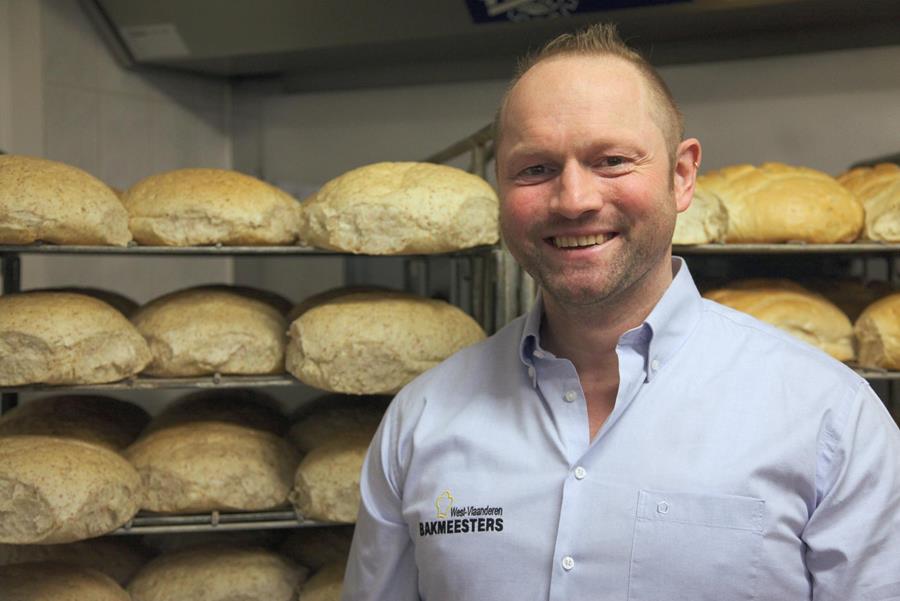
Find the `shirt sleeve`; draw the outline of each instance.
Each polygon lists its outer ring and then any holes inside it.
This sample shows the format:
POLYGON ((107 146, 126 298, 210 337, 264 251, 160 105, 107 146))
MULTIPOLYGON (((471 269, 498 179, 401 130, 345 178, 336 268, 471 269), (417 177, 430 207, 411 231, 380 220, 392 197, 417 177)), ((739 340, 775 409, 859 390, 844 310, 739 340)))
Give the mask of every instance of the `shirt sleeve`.
POLYGON ((880 400, 866 383, 857 390, 855 398, 823 427, 819 459, 818 502, 803 532, 803 539, 807 546, 806 561, 812 579, 813 601, 875 600, 879 601, 900 600, 900 432, 880 400))
POLYGON ((414 550, 408 527, 402 515, 402 483, 399 456, 401 427, 397 414, 398 397, 388 410, 370 446, 361 472, 360 483, 361 501, 341 596, 341 601, 418 601, 418 574, 414 557, 414 550))

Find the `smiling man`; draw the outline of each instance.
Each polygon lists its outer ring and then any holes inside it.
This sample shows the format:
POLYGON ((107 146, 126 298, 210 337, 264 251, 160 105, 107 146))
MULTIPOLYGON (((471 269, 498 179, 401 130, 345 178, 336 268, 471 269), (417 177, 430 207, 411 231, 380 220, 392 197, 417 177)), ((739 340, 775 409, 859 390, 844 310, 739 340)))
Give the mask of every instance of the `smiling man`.
POLYGON ((344 601, 632 600, 669 601, 900 599, 900 434, 878 398, 858 375, 820 352, 747 316, 701 298, 683 261, 670 255, 676 214, 689 206, 701 153, 699 141, 683 138, 682 119, 664 83, 648 64, 619 40, 614 28, 602 25, 554 40, 523 68, 505 97, 497 119, 496 152, 503 236, 513 255, 540 285, 541 295, 533 310, 479 345, 464 350, 408 385, 392 403, 370 448, 361 478, 361 507, 343 594, 344 601))

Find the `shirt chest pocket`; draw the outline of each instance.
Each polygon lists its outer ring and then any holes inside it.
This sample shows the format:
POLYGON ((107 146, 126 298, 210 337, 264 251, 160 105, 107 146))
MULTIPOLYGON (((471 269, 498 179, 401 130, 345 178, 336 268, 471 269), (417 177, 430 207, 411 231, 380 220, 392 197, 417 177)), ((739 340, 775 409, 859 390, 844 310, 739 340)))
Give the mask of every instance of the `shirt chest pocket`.
POLYGON ((658 492, 642 490, 639 495, 633 541, 629 579, 629 601, 731 601, 753 599, 765 518, 764 500, 747 497, 702 495, 689 493, 658 492))

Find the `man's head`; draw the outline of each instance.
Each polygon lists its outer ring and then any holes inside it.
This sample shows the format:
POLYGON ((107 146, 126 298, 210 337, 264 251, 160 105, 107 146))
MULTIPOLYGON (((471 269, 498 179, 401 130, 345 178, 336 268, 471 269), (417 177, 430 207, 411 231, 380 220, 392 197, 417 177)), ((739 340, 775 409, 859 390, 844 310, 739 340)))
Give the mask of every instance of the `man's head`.
POLYGON ((498 146, 503 134, 503 119, 509 94, 524 74, 537 64, 550 58, 564 56, 617 57, 633 65, 644 78, 654 102, 653 111, 654 120, 664 135, 671 159, 684 136, 684 120, 667 85, 652 65, 642 56, 623 42, 614 24, 601 23, 595 24, 577 32, 564 34, 552 40, 538 51, 528 56, 520 62, 496 113, 493 126, 495 143, 498 146))
POLYGON ((688 208, 701 149, 697 140, 678 140, 681 125, 673 104, 660 104, 659 88, 646 76, 645 69, 620 52, 552 52, 534 63, 517 78, 504 100, 499 120, 501 136, 496 143, 497 176, 501 199, 501 223, 506 244, 523 267, 539 282, 549 302, 579 306, 603 304, 615 298, 623 302, 661 295, 671 280, 670 248, 676 213, 688 208))

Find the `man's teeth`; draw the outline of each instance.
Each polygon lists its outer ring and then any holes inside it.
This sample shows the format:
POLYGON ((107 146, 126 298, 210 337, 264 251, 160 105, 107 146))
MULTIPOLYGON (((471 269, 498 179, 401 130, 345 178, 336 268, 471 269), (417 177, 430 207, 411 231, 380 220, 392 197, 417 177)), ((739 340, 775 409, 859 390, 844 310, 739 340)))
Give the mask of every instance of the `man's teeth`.
POLYGON ((584 247, 602 244, 611 238, 613 234, 599 234, 601 235, 581 236, 565 236, 555 237, 551 240, 557 248, 569 248, 584 247))

